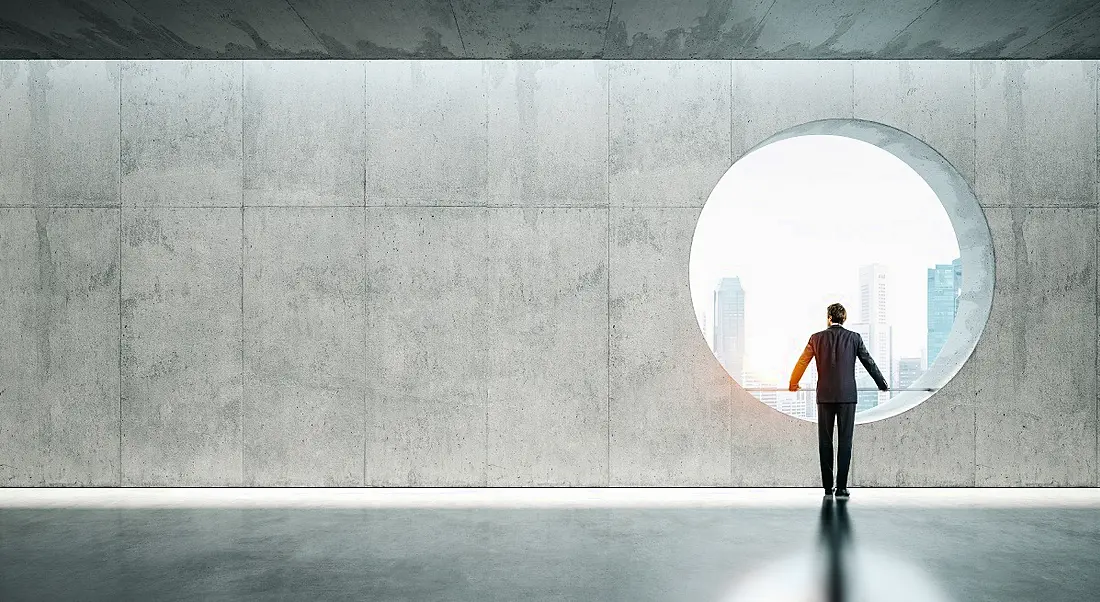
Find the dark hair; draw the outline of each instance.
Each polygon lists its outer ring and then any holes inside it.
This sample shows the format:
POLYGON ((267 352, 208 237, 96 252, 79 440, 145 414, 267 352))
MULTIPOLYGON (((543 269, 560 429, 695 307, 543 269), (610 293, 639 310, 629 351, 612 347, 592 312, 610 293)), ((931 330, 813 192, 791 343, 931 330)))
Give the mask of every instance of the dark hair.
POLYGON ((828 306, 827 311, 830 321, 834 323, 841 324, 846 320, 846 309, 839 303, 835 303, 828 306))

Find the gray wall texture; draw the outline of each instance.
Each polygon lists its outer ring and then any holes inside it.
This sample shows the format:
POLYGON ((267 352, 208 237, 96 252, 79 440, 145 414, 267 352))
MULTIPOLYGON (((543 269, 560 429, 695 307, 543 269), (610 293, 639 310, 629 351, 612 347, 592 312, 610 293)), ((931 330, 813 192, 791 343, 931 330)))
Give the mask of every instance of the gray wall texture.
POLYGON ((687 284, 689 246, 700 209, 720 176, 742 153, 780 130, 821 118, 860 118, 898 127, 936 148, 966 177, 982 205, 993 238, 996 287, 989 321, 973 355, 943 389, 909 413, 857 427, 853 479, 861 486, 1097 485, 1097 196, 1097 62, 905 61, 570 61, 82 62, 0 61, 0 486, 293 485, 672 485, 817 486, 815 426, 769 409, 732 382, 709 351, 696 323, 687 284))

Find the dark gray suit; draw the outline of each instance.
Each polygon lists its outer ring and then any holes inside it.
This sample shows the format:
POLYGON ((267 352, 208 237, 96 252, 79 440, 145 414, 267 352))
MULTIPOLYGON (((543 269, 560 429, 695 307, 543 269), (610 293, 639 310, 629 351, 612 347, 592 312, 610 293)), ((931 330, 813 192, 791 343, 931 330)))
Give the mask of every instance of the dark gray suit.
POLYGON ((836 485, 837 489, 845 489, 850 463, 857 394, 854 366, 857 357, 872 377, 880 390, 886 390, 888 386, 859 334, 832 323, 827 329, 812 334, 791 375, 790 384, 795 385, 800 381, 811 359, 816 359, 818 377, 817 388, 819 448, 823 486, 826 490, 833 487, 833 457, 832 442, 834 421, 838 428, 838 467, 836 485))

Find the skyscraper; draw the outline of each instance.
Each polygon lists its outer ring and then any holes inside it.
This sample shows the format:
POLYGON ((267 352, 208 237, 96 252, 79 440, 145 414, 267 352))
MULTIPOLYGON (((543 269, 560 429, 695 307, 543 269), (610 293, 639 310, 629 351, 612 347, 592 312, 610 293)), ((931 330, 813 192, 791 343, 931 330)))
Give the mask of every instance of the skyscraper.
POLYGON ((817 415, 816 398, 817 373, 816 368, 816 362, 811 362, 802 380, 804 384, 798 392, 792 393, 797 402, 796 407, 801 405, 802 409, 801 414, 796 412, 792 414, 803 418, 816 419, 817 415))
POLYGON ((859 274, 860 306, 860 321, 869 324, 888 324, 887 304, 888 278, 887 266, 880 264, 868 264, 860 267, 859 274))
POLYGON ((927 366, 931 366, 941 350, 952 328, 957 311, 962 279, 961 258, 957 258, 950 264, 939 264, 927 270, 927 366))
MULTIPOLYGON (((861 265, 859 272, 860 316, 859 322, 853 324, 852 329, 860 334, 873 359, 885 376, 890 374, 892 365, 892 329, 888 320, 888 290, 889 280, 887 266, 880 264, 861 265)), ((857 394, 858 403, 857 412, 872 408, 888 400, 889 392, 861 391, 857 394)), ((864 389, 876 389, 874 381, 862 366, 857 366, 857 387, 864 389)))
POLYGON ((732 278, 722 278, 714 291, 712 324, 713 328, 712 349, 718 359, 732 377, 740 382, 743 380, 745 347, 745 293, 737 276, 732 278))
POLYGON ((697 320, 702 331, 707 345, 712 348, 711 338, 712 334, 709 328, 707 315, 704 309, 704 311, 697 314, 697 320))
POLYGON ((912 386, 914 382, 918 379, 923 372, 921 366, 922 360, 918 357, 913 358, 900 358, 899 363, 898 388, 902 389, 906 389, 912 386))

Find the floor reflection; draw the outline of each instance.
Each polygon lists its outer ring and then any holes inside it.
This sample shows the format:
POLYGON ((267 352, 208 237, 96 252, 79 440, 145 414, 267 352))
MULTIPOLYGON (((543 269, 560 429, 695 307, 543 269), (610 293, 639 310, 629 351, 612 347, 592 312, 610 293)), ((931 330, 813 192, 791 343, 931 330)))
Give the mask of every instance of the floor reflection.
MULTIPOLYGON (((858 490, 855 500, 842 505, 805 490, 783 495, 804 496, 796 507, 764 499, 754 506, 662 508, 288 508, 0 508, 0 601, 239 600, 370 600, 390 602, 487 602, 584 600, 594 602, 732 602, 915 601, 1078 602, 1095 599, 1100 587, 1100 507, 959 507, 925 507, 918 497, 959 496, 955 493, 858 490)), ((648 489, 629 491, 643 501, 656 494, 648 489)))
POLYGON ((831 496, 826 496, 822 505, 820 519, 820 529, 821 541, 827 564, 825 587, 825 599, 829 602, 847 602, 848 560, 845 555, 848 555, 851 536, 849 519, 847 509, 847 500, 836 500, 831 496))
POLYGON ((754 572, 736 586, 725 602, 886 602, 951 602, 949 598, 927 573, 914 563, 899 558, 893 553, 859 544, 853 536, 847 500, 837 500, 830 496, 823 500, 819 516, 818 539, 815 545, 754 572))

